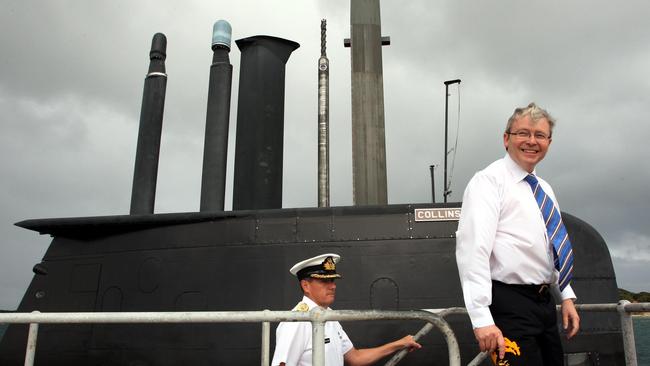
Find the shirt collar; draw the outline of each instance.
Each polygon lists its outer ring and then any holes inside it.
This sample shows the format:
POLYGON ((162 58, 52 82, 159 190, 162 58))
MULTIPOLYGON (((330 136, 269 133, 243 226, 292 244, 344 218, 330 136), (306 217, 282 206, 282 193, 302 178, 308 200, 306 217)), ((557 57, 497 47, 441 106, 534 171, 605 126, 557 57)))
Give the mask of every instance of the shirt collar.
MULTIPOLYGON (((311 310, 315 307, 320 306, 317 304, 307 296, 303 296, 302 302, 306 303, 309 307, 309 310, 311 310)), ((328 307, 327 310, 331 310, 332 309, 328 307)))
MULTIPOLYGON (((507 151, 504 158, 505 166, 511 177, 513 183, 517 183, 523 180, 529 173, 518 165, 510 156, 507 151)), ((530 174, 536 175, 536 170, 532 170, 534 171, 530 174)))

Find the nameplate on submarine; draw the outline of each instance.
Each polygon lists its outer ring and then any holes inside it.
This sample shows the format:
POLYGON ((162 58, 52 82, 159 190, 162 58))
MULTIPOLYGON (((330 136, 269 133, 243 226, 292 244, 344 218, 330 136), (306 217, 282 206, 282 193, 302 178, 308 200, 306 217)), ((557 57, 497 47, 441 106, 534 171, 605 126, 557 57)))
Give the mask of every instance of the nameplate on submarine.
POLYGON ((460 206, 455 208, 419 208, 415 209, 414 214, 416 222, 438 221, 458 221, 460 217, 461 210, 460 206))

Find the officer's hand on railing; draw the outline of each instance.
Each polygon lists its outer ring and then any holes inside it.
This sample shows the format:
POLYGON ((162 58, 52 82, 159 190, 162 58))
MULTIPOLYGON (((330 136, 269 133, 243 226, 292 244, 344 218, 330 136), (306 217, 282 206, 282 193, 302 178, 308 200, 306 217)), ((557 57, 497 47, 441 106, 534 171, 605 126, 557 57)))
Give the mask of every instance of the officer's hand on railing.
POLYGON ((406 349, 410 352, 414 350, 419 349, 422 347, 419 343, 415 341, 414 337, 412 335, 408 335, 397 341, 400 346, 401 349, 406 349))

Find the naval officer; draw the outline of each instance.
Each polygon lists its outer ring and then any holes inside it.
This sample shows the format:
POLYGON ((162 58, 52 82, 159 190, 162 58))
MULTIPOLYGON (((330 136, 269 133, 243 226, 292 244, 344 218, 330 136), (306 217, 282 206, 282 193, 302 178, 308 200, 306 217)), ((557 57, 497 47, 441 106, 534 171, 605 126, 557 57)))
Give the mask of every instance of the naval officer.
MULTIPOLYGON (((304 260, 296 264, 290 269, 290 273, 298 278, 304 296, 301 301, 294 307, 293 311, 307 312, 318 306, 328 310, 335 299, 336 285, 334 281, 342 276, 336 272, 336 264, 340 260, 340 256, 336 254, 324 254, 304 260)), ((363 349, 356 349, 338 321, 327 321, 325 325, 325 366, 360 365, 369 365, 396 351, 407 348, 411 350, 421 348, 411 335, 375 348, 363 349)), ((312 327, 310 322, 283 322, 278 325, 276 332, 276 346, 271 366, 278 366, 283 365, 292 366, 300 365, 307 366, 312 365, 312 327)))
POLYGON ((549 148, 555 120, 543 109, 531 102, 527 107, 517 108, 508 120, 503 137, 506 155, 474 175, 465 191, 457 235, 456 256, 465 302, 481 351, 498 351, 499 360, 493 359, 497 365, 563 365, 563 351, 557 327, 555 302, 552 297, 561 302, 562 325, 568 339, 574 336, 579 328, 579 317, 574 306, 575 294, 570 285, 573 266, 573 254, 570 241, 562 221, 556 198, 550 185, 537 175, 535 167, 545 156, 549 148))

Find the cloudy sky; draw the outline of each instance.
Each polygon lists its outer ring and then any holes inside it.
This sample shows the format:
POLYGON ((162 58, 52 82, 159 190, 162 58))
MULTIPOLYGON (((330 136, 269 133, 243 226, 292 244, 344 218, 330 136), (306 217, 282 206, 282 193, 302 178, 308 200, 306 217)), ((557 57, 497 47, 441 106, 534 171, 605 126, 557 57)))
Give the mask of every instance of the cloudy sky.
MULTIPOLYGON (((51 238, 13 226, 14 222, 35 218, 128 214, 143 83, 149 62, 148 54, 153 33, 162 32, 167 36, 167 91, 155 212, 198 212, 212 24, 220 18, 231 22, 234 40, 255 35, 270 35, 293 40, 302 46, 291 55, 286 68, 284 207, 316 207, 317 65, 320 49, 320 19, 327 18, 331 97, 331 163, 332 205, 352 205, 349 49, 343 48, 343 39, 349 37, 349 0, 208 1, 72 1, 0 0, 0 269, 0 309, 15 309, 32 276, 32 266, 41 260, 51 238)), ((383 35, 391 36, 391 45, 383 48, 389 204, 431 202, 429 164, 437 165, 437 198, 441 198, 444 133, 444 80, 462 78, 461 88, 450 88, 450 141, 456 142, 450 201, 459 201, 471 174, 503 155, 501 132, 513 109, 533 101, 548 109, 558 120, 550 152, 537 171, 552 184, 563 209, 595 226, 610 247, 620 287, 635 291, 650 290, 650 227, 648 223, 650 168, 648 148, 650 91, 650 28, 647 23, 650 3, 641 0, 620 2, 598 0, 526 2, 515 0, 483 2, 469 1, 384 0, 381 9, 383 35)), ((230 198, 240 52, 233 45, 233 96, 227 193, 230 198)))

